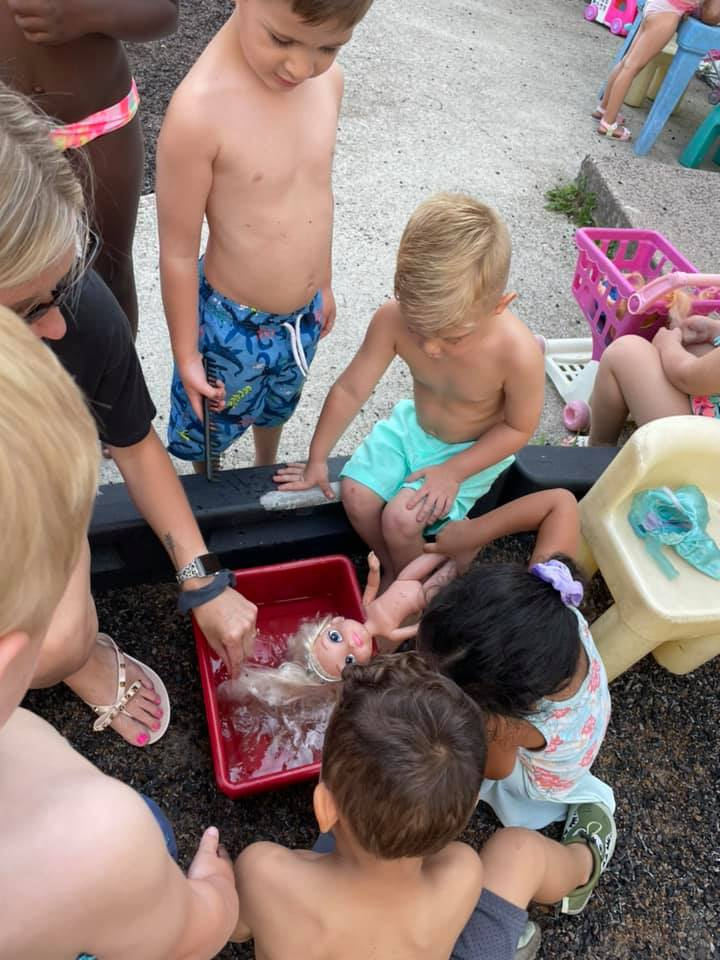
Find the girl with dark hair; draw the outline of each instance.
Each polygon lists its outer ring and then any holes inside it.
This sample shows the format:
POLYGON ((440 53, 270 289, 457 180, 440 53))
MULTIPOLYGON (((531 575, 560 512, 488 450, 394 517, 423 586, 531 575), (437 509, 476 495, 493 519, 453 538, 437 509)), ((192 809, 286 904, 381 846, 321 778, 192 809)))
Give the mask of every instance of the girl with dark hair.
POLYGON ((476 520, 458 522, 436 547, 446 553, 467 556, 474 530, 478 547, 500 534, 541 527, 529 569, 518 563, 477 564, 434 596, 422 617, 417 638, 418 650, 442 673, 452 679, 486 711, 489 753, 480 798, 490 805, 504 825, 540 829, 555 821, 578 817, 596 826, 608 861, 615 843, 613 790, 590 772, 606 732, 611 706, 606 673, 586 622, 578 608, 583 596, 583 586, 573 561, 566 554, 552 553, 552 545, 577 540, 577 508, 566 491, 550 491, 519 500, 476 520), (560 509, 568 521, 551 530, 560 509), (548 498, 555 501, 555 510, 548 511, 548 498))

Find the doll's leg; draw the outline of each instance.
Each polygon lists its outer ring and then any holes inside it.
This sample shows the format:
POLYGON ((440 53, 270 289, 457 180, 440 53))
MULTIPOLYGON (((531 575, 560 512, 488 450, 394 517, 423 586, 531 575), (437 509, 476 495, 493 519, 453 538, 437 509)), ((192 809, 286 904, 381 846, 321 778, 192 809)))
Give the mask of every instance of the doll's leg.
POLYGON ((381 519, 386 503, 381 497, 363 484, 348 477, 343 477, 341 484, 341 493, 343 505, 349 520, 357 533, 374 552, 379 560, 381 569, 380 591, 384 589, 395 579, 395 569, 383 533, 381 519))
POLYGON ((659 353, 653 345, 639 336, 627 335, 614 342, 604 353, 599 366, 591 399, 592 417, 590 440, 591 445, 615 444, 629 413, 638 426, 662 417, 691 414, 689 397, 669 382, 663 369, 659 353))
POLYGON ((396 580, 415 580, 422 581, 448 560, 448 557, 437 553, 425 553, 416 557, 397 574, 396 580))
POLYGON ((616 122, 618 112, 635 77, 663 48, 676 32, 680 19, 679 14, 669 13, 655 13, 645 18, 642 23, 636 37, 626 55, 611 73, 602 103, 605 112, 602 123, 610 125, 616 122))

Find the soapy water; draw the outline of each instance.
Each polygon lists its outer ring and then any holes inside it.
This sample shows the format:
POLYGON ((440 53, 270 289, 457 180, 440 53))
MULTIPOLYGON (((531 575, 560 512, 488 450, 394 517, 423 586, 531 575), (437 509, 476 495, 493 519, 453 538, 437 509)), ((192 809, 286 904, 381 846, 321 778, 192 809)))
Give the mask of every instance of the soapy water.
POLYGON ((225 748, 228 779, 235 783, 312 764, 320 761, 325 730, 336 699, 337 689, 335 684, 300 685, 295 690, 278 681, 276 668, 282 665, 284 671, 296 669, 299 676, 303 677, 306 671, 298 664, 286 662, 288 635, 259 637, 251 660, 237 678, 223 680, 217 687, 217 699, 221 717, 221 730, 225 748))

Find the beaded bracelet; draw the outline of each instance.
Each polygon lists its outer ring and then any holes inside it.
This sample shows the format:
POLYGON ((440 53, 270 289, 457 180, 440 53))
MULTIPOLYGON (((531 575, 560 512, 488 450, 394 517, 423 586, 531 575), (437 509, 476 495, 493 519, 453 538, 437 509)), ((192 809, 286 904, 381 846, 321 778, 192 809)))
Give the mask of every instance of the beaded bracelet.
POLYGON ((180 614, 187 614, 190 610, 202 605, 216 598, 228 587, 235 587, 235 574, 227 569, 222 569, 213 576, 212 581, 207 585, 196 589, 181 591, 178 598, 177 607, 180 614))

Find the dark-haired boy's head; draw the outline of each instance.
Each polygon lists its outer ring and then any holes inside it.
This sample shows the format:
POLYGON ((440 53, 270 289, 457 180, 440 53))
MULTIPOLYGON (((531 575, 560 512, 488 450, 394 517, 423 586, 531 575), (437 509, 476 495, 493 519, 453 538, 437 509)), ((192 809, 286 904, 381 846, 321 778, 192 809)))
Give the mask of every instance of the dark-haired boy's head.
MULTIPOLYGON (((450 680, 431 670, 416 653, 377 656, 369 665, 345 668, 342 694, 328 725, 323 754, 321 791, 327 790, 338 818, 365 851, 384 859, 430 856, 458 837, 467 823, 476 804, 485 765, 485 731, 482 711, 450 680)), ((333 824, 320 824, 324 830, 333 824)))
MULTIPOLYGON (((581 648, 577 616, 551 584, 540 579, 519 563, 475 564, 467 573, 448 584, 432 600, 422 615, 417 636, 417 649, 430 665, 453 680, 489 714, 520 718, 532 712, 539 700, 561 691, 575 673, 581 648)), ((578 580, 580 575, 571 559, 563 555, 556 555, 578 580)))

